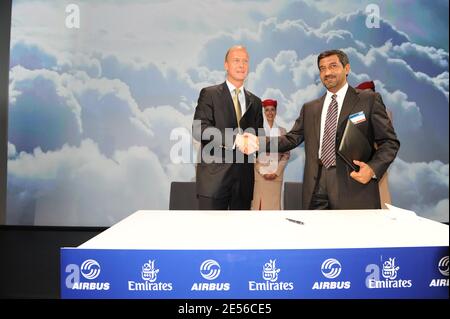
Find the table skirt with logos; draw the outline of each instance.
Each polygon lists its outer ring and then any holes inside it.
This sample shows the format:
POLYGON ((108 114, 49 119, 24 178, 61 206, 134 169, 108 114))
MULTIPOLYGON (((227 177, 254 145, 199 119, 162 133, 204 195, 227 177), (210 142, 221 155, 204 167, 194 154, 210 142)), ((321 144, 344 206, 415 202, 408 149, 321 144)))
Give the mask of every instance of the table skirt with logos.
POLYGON ((182 299, 324 299, 449 298, 449 225, 419 217, 412 212, 393 207, 387 210, 292 211, 138 211, 78 247, 61 249, 61 298, 182 299))

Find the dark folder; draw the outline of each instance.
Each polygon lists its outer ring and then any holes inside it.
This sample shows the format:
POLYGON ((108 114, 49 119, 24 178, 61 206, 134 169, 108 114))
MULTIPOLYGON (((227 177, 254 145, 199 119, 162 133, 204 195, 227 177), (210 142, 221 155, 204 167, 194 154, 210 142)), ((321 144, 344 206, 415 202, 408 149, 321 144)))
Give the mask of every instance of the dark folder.
POLYGON ((353 163, 353 160, 356 160, 364 162, 368 162, 372 156, 372 151, 373 149, 366 137, 353 123, 350 119, 348 119, 346 125, 338 150, 338 154, 353 170, 358 171, 359 167, 353 163))

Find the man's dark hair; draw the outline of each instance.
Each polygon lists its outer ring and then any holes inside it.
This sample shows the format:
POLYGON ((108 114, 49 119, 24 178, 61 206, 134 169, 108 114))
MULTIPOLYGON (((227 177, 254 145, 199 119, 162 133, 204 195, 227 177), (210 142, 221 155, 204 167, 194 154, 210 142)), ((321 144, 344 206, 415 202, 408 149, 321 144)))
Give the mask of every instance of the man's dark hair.
POLYGON ((325 51, 319 54, 317 61, 318 68, 321 59, 334 55, 337 55, 343 67, 350 63, 349 62, 348 56, 343 51, 339 50, 327 50, 329 51, 325 51))

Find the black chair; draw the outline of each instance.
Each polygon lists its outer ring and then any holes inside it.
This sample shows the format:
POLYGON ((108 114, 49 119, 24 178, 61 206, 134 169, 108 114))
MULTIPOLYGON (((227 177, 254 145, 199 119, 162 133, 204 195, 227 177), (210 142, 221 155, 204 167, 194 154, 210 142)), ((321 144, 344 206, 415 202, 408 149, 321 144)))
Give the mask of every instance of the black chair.
POLYGON ((198 210, 198 200, 196 194, 196 182, 172 182, 171 185, 170 193, 169 210, 198 210))
POLYGON ((284 185, 284 200, 283 198, 284 206, 284 210, 301 210, 302 208, 302 183, 296 182, 285 182, 284 185))

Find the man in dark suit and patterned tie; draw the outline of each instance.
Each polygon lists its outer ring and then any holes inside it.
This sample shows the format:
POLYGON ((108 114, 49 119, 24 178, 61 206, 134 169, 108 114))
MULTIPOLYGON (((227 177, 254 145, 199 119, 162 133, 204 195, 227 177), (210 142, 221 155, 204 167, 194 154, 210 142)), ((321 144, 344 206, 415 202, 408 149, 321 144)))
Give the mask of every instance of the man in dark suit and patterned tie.
POLYGON ((244 131, 258 134, 258 128, 263 129, 263 122, 261 100, 256 96, 244 88, 244 82, 248 74, 249 66, 249 54, 244 46, 233 46, 226 52, 224 66, 227 74, 225 83, 201 89, 194 115, 193 130, 193 135, 196 140, 201 142, 201 158, 196 167, 196 188, 199 201, 199 208, 209 210, 249 210, 253 196, 254 174, 253 164, 254 158, 245 154, 249 143, 252 149, 254 147, 243 134, 244 131))
MULTIPOLYGON (((305 162, 302 203, 303 209, 381 209, 378 182, 396 156, 400 145, 392 124, 388 116, 381 97, 378 93, 368 90, 356 90, 347 84, 347 76, 350 71, 350 64, 347 56, 342 50, 331 50, 320 53, 317 60, 321 81, 327 89, 326 94, 319 98, 303 105, 299 116, 290 132, 276 140, 272 139, 266 143, 266 149, 270 150, 271 144, 275 151, 285 152, 305 142, 305 162), (359 167, 359 171, 353 171, 336 153, 348 119, 350 119, 367 138, 371 146, 377 144, 377 149, 373 148, 371 158, 368 162, 352 161, 359 167)), ((248 136, 252 140, 256 137, 248 136)))

